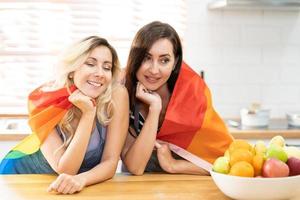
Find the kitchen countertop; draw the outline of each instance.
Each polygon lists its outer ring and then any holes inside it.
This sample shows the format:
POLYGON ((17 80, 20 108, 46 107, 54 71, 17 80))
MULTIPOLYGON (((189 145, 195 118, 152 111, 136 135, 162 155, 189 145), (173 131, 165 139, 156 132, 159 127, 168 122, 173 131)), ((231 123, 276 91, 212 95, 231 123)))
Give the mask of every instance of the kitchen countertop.
MULTIPOLYGON (((243 139, 270 139, 276 135, 280 135, 287 139, 300 139, 300 127, 295 127, 289 126, 286 119, 271 119, 268 127, 247 127, 239 125, 240 126, 234 127, 228 125, 229 132, 233 135, 234 138, 243 139)), ((241 122, 238 120, 232 120, 239 123, 241 122)), ((224 121, 228 122, 228 119, 224 121)))
POLYGON ((152 174, 146 174, 142 176, 134 176, 127 174, 117 174, 113 179, 97 184, 85 188, 79 193, 71 195, 59 195, 47 193, 46 190, 52 181, 55 180, 56 176, 48 175, 0 175, 0 183, 1 199, 28 199, 32 200, 39 199, 48 200, 59 199, 79 199, 88 200, 93 199, 102 200, 112 199, 133 200, 138 199, 149 200, 156 199, 167 200, 171 199, 204 200, 226 200, 228 199, 217 187, 210 176, 188 175, 152 174))

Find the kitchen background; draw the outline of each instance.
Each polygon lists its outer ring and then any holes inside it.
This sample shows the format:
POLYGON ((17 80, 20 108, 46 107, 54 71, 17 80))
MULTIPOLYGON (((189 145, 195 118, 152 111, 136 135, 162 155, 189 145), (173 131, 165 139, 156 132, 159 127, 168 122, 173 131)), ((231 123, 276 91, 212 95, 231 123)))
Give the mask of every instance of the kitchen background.
MULTIPOLYGON (((116 3, 112 0, 110 10, 106 10, 107 14, 119 16, 123 18, 111 18, 111 22, 100 17, 98 24, 102 23, 110 29, 104 31, 104 36, 109 36, 119 53, 123 67, 126 62, 128 50, 131 41, 138 28, 150 21, 157 20, 168 22, 177 29, 183 41, 184 49, 184 58, 197 72, 204 71, 205 79, 211 90, 215 107, 223 118, 240 118, 240 109, 248 106, 254 102, 259 103, 264 107, 271 109, 271 118, 285 118, 286 113, 292 111, 300 111, 300 10, 300 6, 293 10, 282 8, 276 10, 262 9, 243 9, 227 10, 217 9, 211 10, 207 8, 210 0, 144 1, 133 0, 116 3), (130 4, 133 8, 132 12, 136 21, 132 23, 126 22, 127 18, 122 16, 125 6, 126 10, 130 4), (114 34, 120 35, 121 39, 117 40, 114 34), (136 8, 132 4, 137 4, 136 8)), ((40 63, 39 68, 34 68, 35 72, 31 72, 26 79, 35 77, 36 81, 29 81, 26 90, 30 91, 38 82, 42 82, 49 77, 51 70, 42 66, 51 64, 56 51, 61 50, 57 44, 70 42, 74 38, 85 33, 82 29, 78 29, 80 33, 73 32, 69 38, 65 33, 66 27, 59 19, 56 25, 64 29, 58 30, 45 29, 41 34, 48 35, 55 34, 60 36, 52 41, 50 50, 45 52, 41 49, 48 44, 39 42, 30 45, 30 55, 23 50, 17 52, 18 58, 14 58, 10 50, 14 48, 14 41, 10 41, 12 45, 6 51, 3 42, 7 42, 5 35, 5 30, 0 28, 0 83, 0 110, 2 114, 6 112, 18 113, 26 110, 24 100, 25 96, 21 94, 24 90, 22 82, 22 62, 27 64, 21 56, 26 55, 31 63, 40 63), (20 106, 9 110, 12 105, 20 106), (6 68, 12 68, 11 72, 6 68), (39 56, 38 61, 35 54, 39 56)), ((0 1, 0 21, 3 25, 9 19, 3 15, 8 1, 0 1)), ((105 1, 86 1, 88 6, 81 5, 81 10, 90 9, 105 1)), ((93 23, 92 12, 86 15, 86 22, 93 23)), ((16 32, 12 29, 12 34, 22 34, 22 32, 16 32)), ((81 27, 80 20, 76 26, 81 27)), ((45 28, 52 24, 44 24, 45 28)), ((41 1, 45 2, 56 2, 54 1, 41 1)), ((27 2, 25 1, 13 1, 17 2, 27 2)), ((70 3, 71 1, 61 1, 70 3)))
POLYGON ((277 117, 284 118, 286 112, 300 110, 300 14, 299 10, 294 11, 290 10, 243 10, 239 9, 230 11, 210 10, 207 9, 208 0, 204 1, 187 0, 187 28, 185 36, 186 42, 185 56, 189 64, 198 70, 203 69, 206 74, 205 78, 212 91, 215 106, 223 117, 234 117, 239 116, 239 111, 242 107, 246 107, 253 102, 261 103, 264 106, 271 109, 271 117, 277 117))
MULTIPOLYGON (((52 16, 29 15, 23 16, 9 15, 7 1, 0 0, 0 7, 0 42, 0 84, 0 111, 7 112, 7 107, 16 105, 20 106, 17 111, 26 112, 25 101, 26 94, 35 87, 49 78, 50 70, 50 64, 59 50, 74 39, 82 38, 91 33, 107 36, 116 47, 121 58, 123 66, 126 62, 128 50, 131 41, 138 28, 150 21, 155 20, 167 21, 177 29, 183 41, 185 60, 198 72, 204 69, 206 81, 212 91, 215 107, 224 118, 238 117, 240 109, 248 106, 254 102, 261 103, 264 107, 271 108, 271 117, 285 117, 285 112, 300 110, 300 22, 300 8, 293 10, 242 9, 230 10, 207 10, 209 0, 145 1, 123 1, 120 6, 120 1, 110 1, 110 7, 105 12, 112 13, 105 18, 103 13, 100 17, 93 12, 88 10, 98 4, 102 5, 103 1, 87 1, 86 5, 81 4, 77 6, 78 12, 72 15, 78 20, 73 25, 78 29, 68 29, 71 20, 61 20, 66 12, 71 12, 68 8, 52 6, 52 10, 58 11, 52 16), (28 49, 24 47, 27 40, 38 35, 40 35, 37 41, 31 40, 28 49), (128 13, 123 16, 120 24, 120 17, 111 18, 118 13, 122 13, 122 9, 128 13), (25 89, 16 84, 16 80, 28 82, 25 89), (100 31, 90 27, 98 20, 97 25, 102 24, 100 31), (36 25, 44 20, 49 24, 36 25), (32 21, 35 26, 24 26, 32 21), (14 53, 20 55, 16 58, 12 58, 14 53), (26 64, 30 65, 27 70, 23 69, 26 64), (28 27, 36 30, 25 30, 24 27, 28 27), (86 30, 78 30, 83 25, 86 30), (15 53, 14 48, 21 46, 15 53), (102 27, 110 27, 108 31, 102 27), (36 71, 28 71, 30 67, 36 71), (32 57, 28 55, 31 50, 32 57), (28 62, 24 57, 30 58, 28 62), (86 8, 86 13, 81 12, 86 8), (70 30, 75 32, 70 34, 70 30), (49 43, 44 42, 48 39, 49 43)), ((36 7, 41 9, 41 13, 46 14, 43 6, 36 7)), ((39 2, 54 2, 52 1, 35 1, 39 2)), ((67 1, 68 3, 81 1, 67 1)), ((26 1, 13 1, 22 3, 26 1)))

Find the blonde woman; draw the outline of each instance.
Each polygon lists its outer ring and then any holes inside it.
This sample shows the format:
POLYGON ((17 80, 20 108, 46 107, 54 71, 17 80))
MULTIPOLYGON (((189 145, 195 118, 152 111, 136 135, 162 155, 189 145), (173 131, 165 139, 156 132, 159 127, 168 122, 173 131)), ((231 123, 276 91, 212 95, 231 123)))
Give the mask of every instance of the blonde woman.
POLYGON ((31 135, 14 148, 2 161, 0 167, 0 174, 59 174, 58 178, 49 186, 48 191, 53 191, 65 194, 70 194, 80 191, 83 187, 112 178, 115 173, 121 150, 126 137, 128 126, 128 96, 126 88, 117 83, 117 73, 119 69, 119 63, 116 51, 104 38, 93 36, 85 39, 70 48, 61 61, 55 81, 49 85, 37 89, 29 95, 29 123, 33 131, 31 135))

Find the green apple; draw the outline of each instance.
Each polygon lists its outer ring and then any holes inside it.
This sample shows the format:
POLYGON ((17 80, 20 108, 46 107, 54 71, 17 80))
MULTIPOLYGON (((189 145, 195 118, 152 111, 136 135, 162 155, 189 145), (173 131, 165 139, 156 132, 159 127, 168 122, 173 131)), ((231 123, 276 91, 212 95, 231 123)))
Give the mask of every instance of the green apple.
POLYGON ((223 156, 218 158, 217 158, 214 163, 213 166, 213 171, 220 173, 227 174, 228 174, 230 169, 229 160, 227 157, 223 156))
POLYGON ((267 149, 266 145, 265 145, 264 141, 260 140, 258 140, 255 145, 254 147, 256 156, 257 154, 261 154, 264 155, 266 153, 267 149))
POLYGON ((269 146, 273 145, 277 145, 281 147, 284 147, 285 145, 285 141, 283 137, 279 135, 275 136, 271 139, 271 140, 269 144, 269 146))
POLYGON ((294 146, 287 146, 289 147, 285 147, 284 149, 288 157, 288 158, 293 157, 300 159, 300 149, 294 146))
POLYGON ((268 158, 275 158, 279 160, 280 160, 285 163, 286 161, 287 163, 288 157, 284 149, 284 148, 281 147, 277 145, 272 145, 267 149, 266 156, 268 158))

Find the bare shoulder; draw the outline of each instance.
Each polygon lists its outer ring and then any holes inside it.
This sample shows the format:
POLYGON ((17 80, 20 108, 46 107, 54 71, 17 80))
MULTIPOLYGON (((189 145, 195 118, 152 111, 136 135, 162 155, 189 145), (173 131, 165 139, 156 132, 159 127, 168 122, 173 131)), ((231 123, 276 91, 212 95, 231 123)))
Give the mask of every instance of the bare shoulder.
POLYGON ((126 136, 128 128, 129 120, 129 101, 127 89, 124 86, 120 85, 116 85, 118 86, 114 86, 112 93, 112 102, 113 116, 114 116, 110 124, 110 125, 117 133, 124 132, 124 137, 126 136))
POLYGON ((119 101, 124 101, 125 99, 126 103, 129 99, 128 100, 129 96, 128 98, 128 92, 125 86, 121 84, 116 84, 113 89, 112 93, 112 97, 114 100, 118 102, 119 101))

